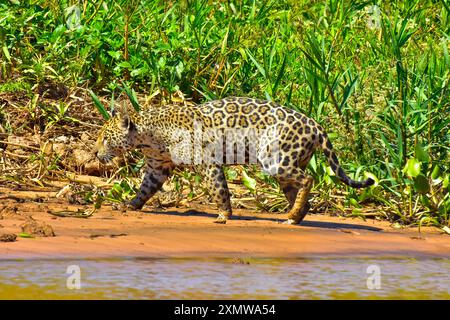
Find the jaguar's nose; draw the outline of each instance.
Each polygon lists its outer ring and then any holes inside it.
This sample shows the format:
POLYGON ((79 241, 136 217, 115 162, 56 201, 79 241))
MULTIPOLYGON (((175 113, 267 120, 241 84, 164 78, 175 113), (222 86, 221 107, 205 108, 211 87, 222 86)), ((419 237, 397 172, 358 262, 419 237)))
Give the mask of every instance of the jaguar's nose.
POLYGON ((98 159, 100 163, 105 164, 109 161, 106 159, 107 158, 101 155, 97 152, 96 154, 96 158, 98 159))

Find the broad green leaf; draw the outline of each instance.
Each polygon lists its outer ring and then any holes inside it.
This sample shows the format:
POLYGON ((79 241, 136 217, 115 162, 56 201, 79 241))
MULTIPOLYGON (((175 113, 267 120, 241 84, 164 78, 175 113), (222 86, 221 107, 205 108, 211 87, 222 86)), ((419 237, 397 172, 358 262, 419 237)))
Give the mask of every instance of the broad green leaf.
POLYGON ((429 162, 430 159, 428 154, 424 149, 421 143, 417 143, 415 148, 415 152, 416 158, 417 159, 421 162, 429 162))
POLYGON ((131 69, 132 67, 130 63, 130 62, 127 61, 123 61, 119 63, 118 66, 123 67, 121 68, 131 69))
POLYGON ((245 187, 252 191, 254 191, 256 188, 256 180, 248 176, 246 172, 245 173, 245 169, 243 172, 242 170, 242 181, 245 187))
POLYGON ((421 162, 414 158, 410 158, 407 162, 405 166, 402 171, 404 173, 408 176, 411 177, 416 177, 420 174, 421 166, 421 162))
POLYGON ((202 180, 202 176, 198 174, 197 173, 194 177, 194 181, 196 184, 200 184, 202 180))
POLYGON ((132 76, 130 77, 135 77, 141 75, 143 73, 143 69, 141 67, 140 69, 136 69, 132 70, 130 74, 132 76))
POLYGON ((6 45, 2 47, 3 52, 5 56, 9 63, 10 61, 11 63, 11 57, 9 53, 8 48, 6 46, 6 45))
POLYGON ((228 169, 227 172, 227 176, 228 180, 233 180, 237 179, 238 174, 237 174, 236 170, 230 169, 228 169))
POLYGON ((122 57, 122 53, 119 51, 108 51, 108 54, 115 59, 120 60, 122 57))
POLYGON ((175 69, 176 71, 176 73, 179 79, 183 78, 182 77, 182 73, 184 70, 184 66, 182 61, 180 61, 177 65, 175 69))
POLYGON ((427 193, 430 189, 430 187, 428 179, 423 174, 419 174, 414 180, 414 186, 417 192, 424 194, 427 193))
POLYGON ((441 171, 439 166, 437 165, 435 165, 431 174, 431 178, 434 180, 438 178, 439 178, 441 171))
POLYGON ((18 237, 25 238, 33 238, 33 234, 32 236, 31 234, 22 232, 23 233, 19 233, 18 236, 18 237))
POLYGON ((420 198, 422 203, 425 207, 430 208, 431 206, 430 200, 428 196, 424 195, 423 196, 422 194, 420 198))

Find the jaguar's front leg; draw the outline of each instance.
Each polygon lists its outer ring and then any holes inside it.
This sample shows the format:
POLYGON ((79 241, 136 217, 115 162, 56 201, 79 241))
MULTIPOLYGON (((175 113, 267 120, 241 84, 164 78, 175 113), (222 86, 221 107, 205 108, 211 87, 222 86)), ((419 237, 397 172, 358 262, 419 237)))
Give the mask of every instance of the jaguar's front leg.
POLYGON ((230 199, 230 193, 228 188, 226 179, 222 167, 219 165, 204 165, 197 168, 202 172, 207 189, 212 201, 216 203, 218 207, 219 214, 214 223, 225 224, 232 214, 232 209, 230 199))
POLYGON ((136 210, 142 208, 145 204, 162 186, 165 181, 170 175, 174 167, 172 163, 163 161, 158 159, 148 159, 145 166, 145 172, 143 180, 141 185, 134 199, 132 199, 128 205, 132 209, 136 210))

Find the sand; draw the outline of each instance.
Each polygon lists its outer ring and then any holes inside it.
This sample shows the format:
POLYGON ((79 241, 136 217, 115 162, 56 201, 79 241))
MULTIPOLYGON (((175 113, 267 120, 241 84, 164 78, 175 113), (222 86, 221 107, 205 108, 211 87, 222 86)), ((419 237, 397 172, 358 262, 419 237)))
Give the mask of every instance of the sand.
POLYGON ((34 200, 22 201, 20 197, 7 196, 0 199, 0 235, 17 234, 21 233, 24 225, 30 222, 52 228, 55 236, 24 238, 19 236, 13 242, 0 242, 0 259, 29 259, 142 257, 149 258, 181 257, 185 258, 234 257, 277 257, 281 258, 318 257, 416 257, 450 257, 450 236, 432 227, 422 228, 420 233, 417 227, 393 228, 388 221, 367 220, 309 214, 300 225, 286 225, 281 223, 287 218, 284 214, 259 213, 253 210, 235 210, 233 219, 224 225, 213 223, 217 213, 213 207, 199 204, 189 208, 168 208, 156 210, 151 208, 145 208, 141 211, 128 211, 124 213, 105 205, 88 218, 57 217, 49 213, 61 210, 71 210, 84 209, 89 207, 69 205, 62 200, 51 198, 43 199, 33 193, 34 200))

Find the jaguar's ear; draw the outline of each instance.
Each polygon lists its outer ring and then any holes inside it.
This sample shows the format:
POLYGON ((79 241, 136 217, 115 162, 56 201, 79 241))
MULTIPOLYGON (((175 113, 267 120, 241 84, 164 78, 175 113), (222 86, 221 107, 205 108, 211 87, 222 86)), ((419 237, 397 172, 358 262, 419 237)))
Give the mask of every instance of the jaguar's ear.
POLYGON ((111 118, 115 117, 119 117, 119 119, 123 115, 128 113, 126 107, 124 106, 117 105, 113 105, 110 109, 110 114, 111 118))
POLYGON ((121 126, 122 128, 130 131, 135 129, 135 125, 134 123, 128 114, 128 113, 120 114, 119 114, 121 126))
POLYGON ((110 116, 113 118, 114 117, 118 114, 116 110, 117 109, 113 107, 110 112, 110 116))

